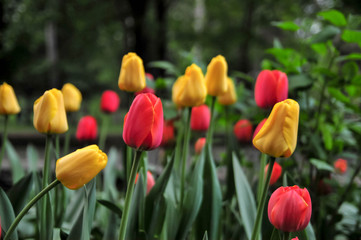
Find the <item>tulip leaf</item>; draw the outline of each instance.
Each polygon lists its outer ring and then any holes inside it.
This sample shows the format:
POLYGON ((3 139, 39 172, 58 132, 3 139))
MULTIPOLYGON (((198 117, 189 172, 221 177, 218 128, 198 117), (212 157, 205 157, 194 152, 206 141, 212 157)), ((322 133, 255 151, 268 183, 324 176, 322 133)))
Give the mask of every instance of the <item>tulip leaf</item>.
POLYGON ((122 215, 122 209, 116 205, 113 201, 109 201, 105 199, 98 199, 97 202, 108 209, 113 213, 117 214, 120 218, 122 215))
POLYGON ((24 170, 22 167, 20 159, 15 149, 9 140, 7 140, 5 146, 6 151, 8 158, 9 158, 12 172, 12 176, 13 182, 14 183, 20 180, 25 174, 24 170))
POLYGON ((325 162, 317 159, 311 158, 310 161, 311 164, 315 166, 318 170, 323 170, 327 171, 334 172, 334 168, 332 166, 325 162))
POLYGON ((270 23, 274 26, 275 26, 284 30, 293 31, 297 31, 299 28, 299 26, 293 22, 291 21, 282 21, 284 22, 280 21, 282 22, 274 22, 270 23))
POLYGON ((318 15, 323 17, 326 20, 332 23, 333 25, 338 26, 343 26, 347 25, 347 22, 345 17, 344 14, 336 10, 332 9, 331 10, 323 11, 324 12, 319 12, 318 15))
POLYGON ((28 165, 28 171, 31 172, 35 172, 39 169, 38 168, 39 155, 35 147, 31 144, 29 144, 28 146, 27 144, 26 150, 28 165))
POLYGON ((9 190, 7 194, 13 206, 15 214, 18 215, 28 201, 29 195, 31 191, 33 188, 33 173, 30 173, 24 177, 20 180, 9 190))
POLYGON ((316 240, 316 238, 311 223, 309 223, 306 228, 307 229, 301 230, 303 231, 294 232, 290 234, 290 238, 293 238, 298 237, 299 240, 316 240))
MULTIPOLYGON (((40 231, 40 233, 42 237, 39 238, 44 239, 52 239, 53 237, 53 228, 54 224, 53 217, 52 203, 51 198, 51 194, 49 193, 44 195, 41 201, 46 201, 46 214, 45 212, 46 217, 46 221, 44 227, 43 225, 39 225, 41 226, 40 231)), ((42 211, 42 210, 43 209, 39 210, 42 211)))
POLYGON ((117 176, 117 170, 116 165, 118 157, 119 158, 117 150, 115 147, 111 147, 108 154, 108 161, 106 166, 104 170, 104 180, 103 187, 104 191, 108 194, 112 194, 112 196, 116 196, 117 190, 115 184, 117 176))
POLYGON ((203 236, 202 240, 208 240, 208 235, 207 231, 205 231, 203 236))
MULTIPOLYGON (((13 222, 15 218, 15 216, 13 208, 9 199, 6 194, 3 190, 4 189, 0 188, 0 210, 1 222, 1 226, 3 233, 8 231, 9 228, 13 222)), ((18 239, 17 231, 15 230, 12 234, 11 239, 18 239)), ((0 230, 1 232, 1 228, 0 230)))

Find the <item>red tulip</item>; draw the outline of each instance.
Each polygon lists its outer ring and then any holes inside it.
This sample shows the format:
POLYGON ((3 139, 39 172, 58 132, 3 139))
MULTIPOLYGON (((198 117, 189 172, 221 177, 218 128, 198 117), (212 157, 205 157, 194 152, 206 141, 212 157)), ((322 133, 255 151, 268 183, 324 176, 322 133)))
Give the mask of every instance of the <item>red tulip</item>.
POLYGON ((252 124, 249 120, 245 119, 241 119, 235 124, 234 129, 234 133, 237 139, 241 142, 250 142, 252 138, 252 133, 253 127, 252 129, 252 124))
MULTIPOLYGON (((153 176, 151 172, 149 171, 147 171, 147 189, 146 193, 147 195, 155 184, 155 181, 153 176)), ((137 173, 135 180, 135 184, 137 183, 139 175, 139 173, 137 173)))
POLYGON ((279 187, 271 196, 268 205, 268 217, 272 225, 276 228, 284 232, 293 232, 300 231, 306 228, 310 220, 312 212, 312 205, 310 196, 308 191, 306 188, 302 189, 295 185, 291 187, 279 187))
MULTIPOLYGON (((270 181, 270 183, 268 184, 272 185, 277 182, 277 181, 280 177, 282 173, 282 168, 276 161, 272 170, 270 181)), ((268 163, 265 167, 265 176, 266 176, 268 168, 268 164, 269 165, 268 163)))
POLYGON ((204 131, 208 130, 210 123, 210 110, 208 106, 203 104, 204 105, 197 106, 192 108, 191 116, 191 120, 190 125, 191 125, 191 129, 197 131, 204 131))
POLYGON ((290 240, 299 240, 299 238, 297 237, 293 238, 290 240))
POLYGON ((107 90, 103 92, 101 99, 101 110, 106 113, 112 113, 116 111, 117 111, 118 108, 120 103, 120 99, 117 93, 111 90, 107 90))
POLYGON ((135 148, 139 150, 151 150, 157 148, 160 144, 162 140, 163 130, 163 111, 161 99, 150 93, 145 94, 140 94, 136 96, 131 106, 129 111, 126 115, 124 119, 123 139, 125 143, 131 147, 135 148))
POLYGON ((280 71, 276 70, 271 71, 269 70, 264 70, 260 72, 257 78, 255 86, 255 100, 257 105, 262 108, 266 108, 273 107, 276 103, 284 100, 288 98, 288 79, 286 74, 280 71))
POLYGON ((254 138, 263 126, 267 119, 268 118, 266 118, 262 120, 257 126, 253 134, 252 140, 254 138))
POLYGON ((146 87, 140 91, 136 92, 135 94, 136 96, 142 93, 150 93, 155 94, 155 90, 149 87, 146 87))
POLYGON ((161 144, 162 146, 166 146, 174 142, 175 138, 174 133, 174 129, 173 120, 169 120, 164 122, 163 133, 162 141, 161 144))
POLYGON ((91 116, 85 116, 81 118, 78 124, 76 133, 76 137, 79 141, 84 140, 95 140, 97 137, 97 122, 95 118, 91 116))
POLYGON ((203 138, 200 138, 196 141, 195 146, 195 152, 196 154, 200 154, 206 142, 206 138, 202 137, 203 138))
POLYGON ((347 165, 348 167, 347 160, 341 159, 342 158, 338 159, 334 162, 334 167, 337 173, 344 174, 347 170, 347 165))

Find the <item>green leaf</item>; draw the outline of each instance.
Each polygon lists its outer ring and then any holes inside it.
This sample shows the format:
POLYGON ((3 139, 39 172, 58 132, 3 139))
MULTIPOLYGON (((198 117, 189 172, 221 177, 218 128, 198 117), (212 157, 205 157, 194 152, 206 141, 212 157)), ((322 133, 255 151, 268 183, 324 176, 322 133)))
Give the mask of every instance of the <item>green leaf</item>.
POLYGON ((113 213, 117 214, 120 218, 122 215, 122 209, 118 206, 112 201, 109 201, 105 199, 98 199, 97 202, 108 209, 113 213))
POLYGON ((117 163, 117 159, 119 158, 117 149, 115 147, 111 147, 108 153, 108 160, 107 165, 104 170, 104 182, 103 187, 104 191, 108 194, 112 194, 112 196, 116 196, 117 190, 115 185, 118 171, 116 167, 115 167, 117 163))
POLYGON ((52 206, 51 195, 50 193, 46 194, 43 197, 40 202, 42 201, 46 201, 46 214, 45 212, 46 217, 46 221, 45 226, 40 228, 40 235, 43 237, 40 239, 52 239, 53 237, 53 230, 54 222, 52 206))
POLYGON ((35 147, 31 144, 29 144, 28 146, 27 144, 26 150, 28 165, 28 171, 31 172, 35 172, 39 169, 38 168, 39 155, 35 147))
MULTIPOLYGON (((0 209, 1 223, 1 227, 3 231, 3 232, 7 232, 13 222, 15 218, 15 216, 13 208, 11 203, 6 194, 3 190, 4 189, 0 188, 0 209)), ((11 238, 12 239, 18 239, 17 231, 16 230, 12 233, 11 238)), ((1 228, 0 230, 1 232, 1 228)))
POLYGON ((333 144, 333 139, 334 127, 329 124, 324 124, 320 126, 324 144, 326 149, 328 150, 332 150, 333 144))
POLYGON ((16 151, 13 146, 9 140, 7 140, 5 150, 6 148, 7 155, 10 161, 10 165, 11 165, 13 183, 14 183, 20 180, 25 174, 23 167, 22 167, 20 159, 16 151))
POLYGON ((327 47, 328 46, 324 43, 313 43, 315 44, 311 44, 311 48, 317 53, 323 55, 324 55, 328 52, 327 47))
POLYGON ((316 34, 317 35, 312 36, 311 41, 312 45, 314 43, 326 42, 328 40, 329 40, 333 39, 336 35, 341 33, 341 30, 338 28, 334 26, 326 26, 323 30, 316 34))
POLYGON ((345 16, 340 12, 336 10, 332 9, 330 10, 318 13, 318 15, 323 17, 326 20, 332 23, 333 25, 338 26, 343 26, 347 25, 347 22, 345 16))
POLYGON ((329 86, 328 91, 331 95, 332 96, 339 101, 345 103, 350 103, 350 101, 349 97, 345 96, 341 91, 341 90, 336 88, 330 87, 329 86))
POLYGON ((231 71, 233 72, 229 75, 233 77, 233 78, 237 78, 235 77, 248 81, 250 83, 254 83, 255 79, 251 76, 247 74, 237 71, 231 71))
POLYGON ((33 173, 30 173, 24 177, 20 180, 9 190, 7 196, 8 194, 9 199, 11 202, 15 213, 17 216, 24 207, 28 201, 30 192, 33 188, 33 173))
POLYGON ((207 231, 205 231, 203 236, 202 240, 208 240, 208 235, 207 231))
POLYGON ((297 75, 291 75, 288 77, 289 81, 289 90, 291 91, 295 89, 301 89, 310 88, 313 84, 314 82, 308 75, 304 74, 299 74, 297 75))
POLYGON ((335 60, 337 62, 348 60, 361 60, 361 53, 350 53, 352 54, 337 57, 335 60))
POLYGON ((359 72, 359 68, 357 64, 353 61, 349 61, 351 62, 346 62, 342 67, 342 74, 345 80, 350 82, 358 73, 359 72))
POLYGON ((316 240, 316 236, 315 235, 314 230, 311 223, 310 222, 304 231, 306 232, 306 233, 308 240, 316 240))
POLYGON ((315 166, 318 170, 322 170, 327 171, 334 172, 334 168, 330 165, 324 161, 312 158, 311 157, 310 162, 311 164, 315 166))
POLYGON ((278 231, 275 227, 272 232, 272 234, 270 240, 281 240, 281 239, 280 235, 279 230, 278 231))
POLYGON ((178 76, 182 75, 181 74, 181 73, 175 66, 175 65, 170 62, 166 61, 155 61, 148 63, 148 67, 153 68, 158 68, 163 69, 165 70, 167 74, 178 76))
POLYGON ((275 26, 284 30, 293 31, 297 31, 300 27, 296 24, 294 22, 288 21, 282 21, 280 22, 272 22, 271 25, 275 26))
POLYGON ((361 41, 361 31, 351 30, 345 30, 342 35, 341 37, 345 42, 354 43, 360 43, 361 41))

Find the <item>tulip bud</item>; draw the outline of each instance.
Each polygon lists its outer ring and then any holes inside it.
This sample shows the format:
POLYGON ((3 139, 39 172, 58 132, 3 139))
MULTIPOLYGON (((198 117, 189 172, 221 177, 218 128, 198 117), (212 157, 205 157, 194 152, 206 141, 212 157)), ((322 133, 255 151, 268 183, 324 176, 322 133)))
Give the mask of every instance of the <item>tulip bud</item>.
POLYGON ((150 93, 155 94, 155 93, 154 89, 153 89, 149 87, 146 87, 140 91, 136 92, 135 94, 136 96, 142 93, 150 93))
POLYGON ((267 154, 274 157, 290 157, 296 148, 299 116, 299 104, 295 101, 291 99, 286 100, 278 103, 274 106, 270 115, 267 119, 263 126, 253 140, 253 144, 257 149, 263 153, 267 154))
POLYGON ((274 106, 278 102, 285 100, 288 96, 288 82, 287 75, 281 71, 275 70, 272 71, 268 70, 264 70, 260 72, 257 78, 255 86, 255 100, 257 105, 262 108, 268 108, 274 106))
POLYGON ((74 112, 79 110, 81 105, 82 99, 82 95, 80 91, 72 84, 70 83, 66 83, 63 87, 61 91, 62 91, 64 100, 64 104, 66 112, 74 112))
POLYGON ((131 52, 125 55, 124 55, 121 66, 120 75, 118 81, 118 85, 120 89, 126 91, 130 92, 134 92, 142 90, 146 86, 145 73, 142 59, 135 53, 131 52))
POLYGON ((258 133, 263 126, 267 119, 268 118, 266 118, 262 120, 257 126, 253 134, 252 140, 253 138, 254 140, 254 138, 258 133))
POLYGON ((241 119, 235 124, 234 129, 234 133, 238 141, 246 143, 247 142, 251 141, 252 136, 252 132, 253 128, 252 129, 252 124, 249 120, 245 119, 241 119))
POLYGON ((17 100, 16 96, 12 87, 8 84, 4 82, 1 86, 0 84, 0 113, 1 115, 5 115, 16 114, 20 112, 20 110, 21 110, 17 100))
POLYGON ((206 105, 201 105, 197 107, 193 107, 191 113, 190 126, 192 130, 197 131, 205 131, 209 128, 211 115, 209 107, 206 105))
POLYGON ((86 140, 95 140, 97 137, 97 132, 98 134, 97 127, 97 122, 95 118, 91 116, 84 116, 79 121, 76 133, 76 137, 79 141, 86 140))
POLYGON ((209 95, 214 96, 218 96, 224 94, 227 90, 228 85, 227 82, 227 76, 228 66, 226 61, 224 57, 220 55, 217 55, 219 56, 213 58, 209 64, 207 68, 207 72, 205 78, 207 90, 209 95))
POLYGON ((172 91, 172 99, 175 104, 180 107, 191 107, 200 105, 204 103, 207 93, 207 89, 205 83, 204 77, 202 71, 196 64, 192 64, 191 66, 187 67, 185 74, 177 79, 173 86, 172 91))
POLYGON ((293 238, 290 240, 299 240, 299 238, 297 237, 293 238))
POLYGON ((195 152, 196 154, 200 154, 201 153, 204 146, 206 142, 206 138, 202 137, 203 138, 200 138, 196 141, 195 146, 195 152))
MULTIPOLYGON (((147 187, 146 194, 148 194, 151 190, 155 184, 155 181, 153 176, 151 172, 149 171, 147 171, 147 187)), ((139 175, 139 173, 137 173, 135 180, 135 184, 137 183, 139 175)))
MULTIPOLYGON (((269 185, 272 185, 277 182, 277 181, 280 177, 282 173, 282 167, 276 162, 275 161, 272 171, 269 185)), ((265 167, 265 176, 266 176, 268 169, 269 164, 268 163, 265 167)))
POLYGON ((310 196, 308 191, 306 188, 302 189, 297 186, 290 187, 279 187, 271 196, 268 205, 268 217, 271 223, 275 228, 280 230, 284 232, 292 232, 301 231, 306 228, 310 220, 312 212, 312 205, 310 196))
POLYGON ((124 119, 123 138, 125 143, 129 146, 139 150, 151 150, 157 148, 160 144, 162 140, 163 130, 163 111, 161 99, 150 93, 145 94, 141 94, 136 97, 133 102, 128 113, 127 114, 124 119))
POLYGON ((56 133, 58 134, 66 132, 68 130, 68 126, 66 114, 64 104, 63 95, 61 91, 54 88, 53 89, 46 91, 43 95, 35 101, 33 106, 34 112, 33 124, 37 131, 41 133, 56 133))
POLYGON ((347 160, 341 159, 342 158, 338 159, 334 162, 334 167, 337 173, 344 174, 347 170, 347 165, 348 167, 347 160))
POLYGON ((227 91, 224 93, 218 96, 218 102, 223 105, 231 105, 235 103, 237 101, 237 97, 234 84, 231 78, 228 77, 227 80, 227 91))
POLYGON ((115 91, 109 90, 107 90, 103 92, 101 99, 101 105, 100 107, 102 112, 107 113, 112 113, 116 112, 118 108, 120 103, 120 99, 118 95, 115 91))
POLYGON ((163 131, 163 135, 161 145, 163 146, 167 146, 173 143, 175 139, 174 132, 174 128, 173 121, 171 120, 167 120, 169 121, 164 121, 163 131))
POLYGON ((72 190, 76 190, 83 186, 91 180, 103 169, 104 169, 107 163, 107 155, 99 149, 97 145, 90 145, 67 155, 57 160, 56 165, 56 178, 66 187, 72 190))

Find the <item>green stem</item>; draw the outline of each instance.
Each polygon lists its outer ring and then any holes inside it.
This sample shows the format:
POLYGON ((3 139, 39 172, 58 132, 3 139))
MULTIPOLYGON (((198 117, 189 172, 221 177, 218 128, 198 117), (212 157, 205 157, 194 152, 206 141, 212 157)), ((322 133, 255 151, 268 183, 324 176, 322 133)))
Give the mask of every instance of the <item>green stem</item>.
POLYGON ((142 155, 142 151, 137 150, 135 154, 134 159, 131 170, 126 193, 124 209, 123 210, 123 214, 121 220, 119 238, 119 240, 124 240, 126 236, 126 229, 128 221, 130 206, 132 199, 133 191, 134 193, 135 178, 138 171, 139 164, 141 155, 142 155))
POLYGON ((40 192, 27 204, 15 219, 6 233, 4 240, 6 240, 10 239, 11 235, 16 228, 17 226, 24 216, 35 203, 40 199, 53 188, 59 184, 61 182, 57 179, 55 179, 55 180, 40 192))
POLYGON ((266 181, 264 185, 262 196, 260 202, 258 206, 257 211, 256 219, 252 234, 251 240, 256 240, 258 236, 259 230, 261 225, 260 225, 262 217, 267 194, 269 186, 270 179, 274 164, 276 159, 274 157, 270 157, 269 167, 268 168, 266 181))
MULTIPOLYGON (((46 139, 45 150, 45 154, 43 172, 42 187, 43 189, 47 186, 49 181, 50 167, 50 156, 51 142, 52 136, 51 134, 47 134, 46 139)), ((40 233, 44 232, 47 227, 46 210, 47 212, 47 203, 46 199, 42 201, 41 207, 40 224, 41 224, 40 229, 40 233)), ((40 239, 46 239, 42 235, 40 239)))
POLYGON ((56 159, 59 159, 60 157, 60 136, 58 135, 56 135, 55 142, 55 151, 56 159))
POLYGON ((107 134, 109 123, 109 115, 105 114, 104 114, 102 118, 102 126, 99 138, 99 147, 100 149, 104 149, 104 147, 106 140, 107 134))
POLYGON ((264 187, 264 169, 266 165, 268 156, 267 154, 262 153, 261 156, 261 160, 259 170, 259 179, 257 193, 257 203, 260 203, 261 198, 262 190, 264 187))
POLYGON ((208 130, 208 132, 206 138, 206 144, 209 144, 210 148, 212 145, 213 136, 214 114, 214 109, 216 97, 214 96, 212 96, 211 107, 211 113, 210 126, 208 130))
POLYGON ((0 158, 0 169, 1 171, 1 166, 2 162, 5 152, 6 143, 7 139, 7 131, 8 119, 8 115, 5 115, 4 124, 4 129, 2 142, 2 146, 0 158))
POLYGON ((283 240, 288 240, 290 235, 290 233, 288 232, 284 232, 283 235, 283 240))

